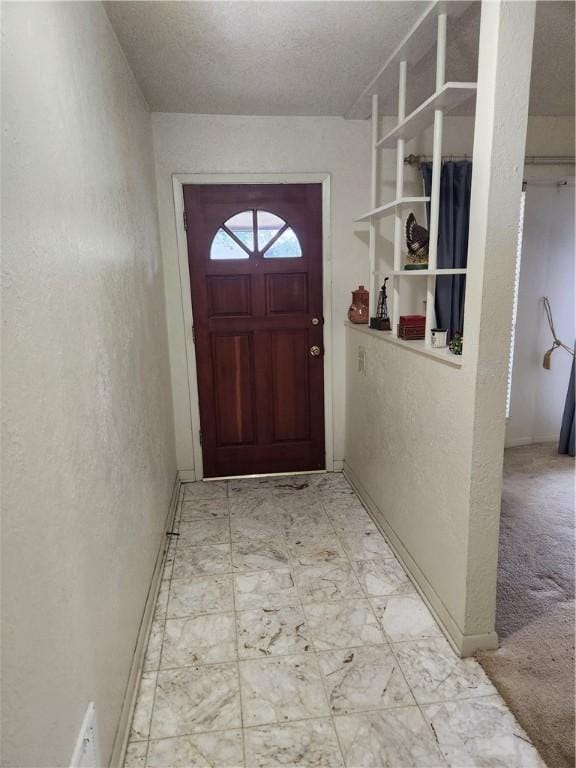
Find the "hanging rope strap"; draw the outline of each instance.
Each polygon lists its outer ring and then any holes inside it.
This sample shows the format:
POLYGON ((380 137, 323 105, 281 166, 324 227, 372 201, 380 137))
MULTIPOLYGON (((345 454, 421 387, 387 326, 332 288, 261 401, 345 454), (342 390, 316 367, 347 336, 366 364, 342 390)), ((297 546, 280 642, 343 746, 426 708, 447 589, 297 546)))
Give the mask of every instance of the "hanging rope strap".
POLYGON ((563 348, 573 356, 574 356, 574 350, 562 342, 556 335, 550 303, 548 297, 543 298, 544 307, 551 333, 553 337, 553 344, 551 348, 545 352, 543 360, 543 367, 548 370, 551 368, 551 357, 553 352, 558 348, 563 348))

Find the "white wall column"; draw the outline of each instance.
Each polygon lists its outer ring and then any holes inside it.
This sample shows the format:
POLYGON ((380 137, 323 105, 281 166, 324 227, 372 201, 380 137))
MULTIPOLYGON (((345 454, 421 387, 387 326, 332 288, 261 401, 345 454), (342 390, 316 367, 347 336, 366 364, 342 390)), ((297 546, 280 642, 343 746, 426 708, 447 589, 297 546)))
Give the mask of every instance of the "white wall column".
MULTIPOLYGON (((370 205, 372 210, 377 207, 378 201, 379 157, 379 152, 376 146, 378 138, 379 115, 378 94, 373 94, 372 99, 371 126, 371 184, 370 205)), ((367 286, 369 291, 369 318, 375 316, 378 301, 377 296, 377 290, 378 282, 376 274, 376 222, 371 218, 369 226, 369 273, 367 286)))
POLYGON ((507 367, 510 340, 517 231, 519 217, 528 111, 535 9, 535 3, 491 0, 482 2, 472 187, 465 327, 465 355, 475 369, 475 388, 471 393, 473 411, 465 625, 465 633, 472 647, 474 634, 484 634, 489 626, 494 625, 505 418, 507 367))
MULTIPOLYGON (((440 187, 442 168, 442 154, 444 114, 442 109, 436 109, 434 113, 434 122, 433 141, 430 215, 429 228, 430 237, 429 242, 428 267, 431 271, 437 269, 437 253, 439 229, 440 187)), ((445 83, 446 51, 447 35, 447 17, 445 13, 438 16, 437 25, 436 80, 435 90, 439 91, 445 83)), ((427 278, 426 299, 426 322, 425 341, 426 345, 431 345, 431 330, 435 323, 435 309, 436 277, 431 275, 427 278)))

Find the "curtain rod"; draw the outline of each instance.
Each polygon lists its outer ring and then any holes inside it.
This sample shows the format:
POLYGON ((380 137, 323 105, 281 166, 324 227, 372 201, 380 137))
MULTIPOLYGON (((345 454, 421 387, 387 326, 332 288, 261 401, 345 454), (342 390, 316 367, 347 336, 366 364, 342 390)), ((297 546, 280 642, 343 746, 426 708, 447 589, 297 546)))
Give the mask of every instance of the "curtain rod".
MULTIPOLYGON (((576 161, 575 156, 526 156, 525 161, 525 165, 575 165, 576 161)), ((408 165, 418 165, 424 161, 431 161, 433 157, 429 156, 410 154, 404 158, 404 163, 408 165)), ((463 155, 447 155, 443 156, 443 160, 457 161, 460 160, 472 160, 472 155, 465 154, 463 155)))
POLYGON ((574 186, 574 182, 570 179, 564 178, 558 179, 536 179, 524 180, 522 186, 524 192, 528 186, 552 186, 561 187, 574 186))

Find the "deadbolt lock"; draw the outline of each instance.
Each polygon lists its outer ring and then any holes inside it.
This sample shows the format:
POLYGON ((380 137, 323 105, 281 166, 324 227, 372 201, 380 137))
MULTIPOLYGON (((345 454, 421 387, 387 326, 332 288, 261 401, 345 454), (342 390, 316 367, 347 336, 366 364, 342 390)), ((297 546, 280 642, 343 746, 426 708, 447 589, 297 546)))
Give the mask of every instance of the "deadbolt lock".
POLYGON ((320 321, 319 318, 315 317, 311 319, 313 320, 311 321, 313 326, 318 326, 320 321))
POLYGON ((310 352, 311 356, 316 357, 320 356, 321 352, 320 347, 315 345, 310 347, 310 352))

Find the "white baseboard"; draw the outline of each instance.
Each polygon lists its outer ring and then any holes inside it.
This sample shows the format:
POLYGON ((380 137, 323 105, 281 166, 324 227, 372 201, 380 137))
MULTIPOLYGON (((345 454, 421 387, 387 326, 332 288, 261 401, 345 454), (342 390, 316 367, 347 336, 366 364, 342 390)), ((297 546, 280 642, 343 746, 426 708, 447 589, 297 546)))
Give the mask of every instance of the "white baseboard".
POLYGON ((392 528, 357 476, 348 464, 344 461, 344 473, 360 497, 381 533, 385 536, 395 554, 402 564, 420 595, 433 615, 447 639, 458 654, 462 656, 469 656, 478 650, 490 650, 498 648, 498 637, 495 631, 479 635, 464 635, 421 569, 392 528))
POLYGON ((526 437, 524 438, 517 438, 509 440, 505 440, 505 448, 519 447, 521 446, 528 445, 533 443, 532 437, 526 437))
POLYGON ((554 435, 540 436, 536 435, 527 437, 510 439, 505 440, 505 448, 511 448, 540 443, 549 443, 551 444, 559 442, 559 435, 554 435))
POLYGON ((194 469, 190 469, 186 470, 178 470, 178 476, 181 483, 191 482, 195 482, 197 478, 196 473, 194 469))
MULTIPOLYGON (((213 478, 208 478, 207 481, 213 481, 248 478, 252 479, 256 478, 277 477, 306 474, 319 474, 325 472, 343 472, 344 460, 334 460, 332 464, 332 468, 328 467, 324 470, 297 471, 295 472, 278 472, 254 474, 225 476, 213 478)), ((195 470, 179 470, 178 475, 181 483, 193 482, 197 481, 195 470)))
MULTIPOLYGON (((163 537, 158 553, 140 625, 121 711, 112 751, 109 768, 122 768, 128 743, 131 724, 149 635, 153 620, 155 606, 161 583, 167 544, 166 537, 163 537)), ((177 473, 165 522, 165 532, 172 529, 180 494, 181 482, 180 473, 177 473)))

